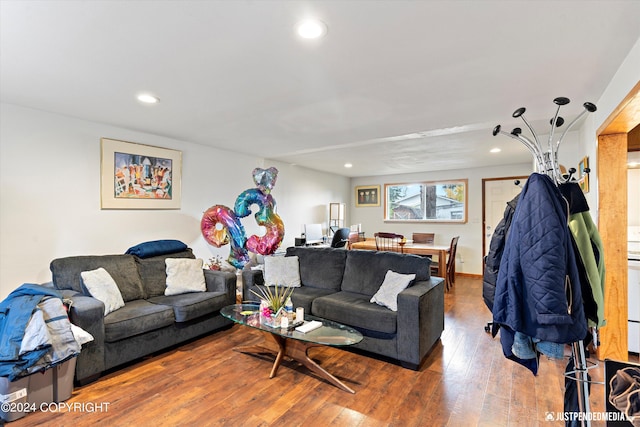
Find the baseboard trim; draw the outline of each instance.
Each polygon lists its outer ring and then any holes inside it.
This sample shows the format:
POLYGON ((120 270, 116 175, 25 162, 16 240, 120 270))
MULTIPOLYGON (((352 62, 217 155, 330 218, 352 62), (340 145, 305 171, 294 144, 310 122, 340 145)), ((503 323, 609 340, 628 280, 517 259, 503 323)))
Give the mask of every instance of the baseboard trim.
POLYGON ((480 274, 462 273, 456 273, 455 272, 456 276, 473 278, 478 279, 482 279, 483 277, 484 276, 480 274))

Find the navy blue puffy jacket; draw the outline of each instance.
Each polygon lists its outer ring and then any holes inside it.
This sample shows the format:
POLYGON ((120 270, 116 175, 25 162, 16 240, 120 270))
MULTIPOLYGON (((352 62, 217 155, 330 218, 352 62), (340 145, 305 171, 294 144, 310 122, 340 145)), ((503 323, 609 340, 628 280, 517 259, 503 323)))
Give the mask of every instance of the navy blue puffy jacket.
POLYGON ((558 343, 569 343, 586 338, 587 325, 584 313, 578 269, 567 223, 567 205, 558 189, 548 176, 535 173, 530 176, 521 193, 506 242, 497 280, 493 310, 493 321, 513 332, 517 331, 538 339, 558 343))

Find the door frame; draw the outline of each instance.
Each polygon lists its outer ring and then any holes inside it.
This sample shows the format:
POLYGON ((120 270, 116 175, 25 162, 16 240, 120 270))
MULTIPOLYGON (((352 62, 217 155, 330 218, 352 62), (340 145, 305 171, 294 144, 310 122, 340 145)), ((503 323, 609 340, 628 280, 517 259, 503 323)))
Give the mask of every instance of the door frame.
POLYGON ((604 292, 606 325, 600 329, 601 344, 598 350, 598 357, 601 361, 606 358, 628 361, 628 312, 627 217, 627 171, 626 162, 629 143, 629 134, 640 122, 640 80, 596 131, 597 147, 598 209, 598 228, 603 241, 605 269, 605 287, 604 292), (624 216, 619 214, 625 212, 624 216))

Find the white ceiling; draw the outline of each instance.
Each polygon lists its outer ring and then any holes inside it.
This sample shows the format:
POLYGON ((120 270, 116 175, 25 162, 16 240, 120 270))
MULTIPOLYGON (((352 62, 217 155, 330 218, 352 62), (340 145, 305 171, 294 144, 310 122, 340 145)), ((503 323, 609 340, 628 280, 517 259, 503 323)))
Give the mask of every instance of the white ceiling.
POLYGON ((567 119, 580 112, 583 101, 597 101, 640 34, 640 1, 401 1, 139 1, 0 1, 0 101, 281 161, 348 176, 362 176, 464 168, 531 161, 527 149, 508 137, 491 135, 492 128, 499 122, 508 130, 523 123, 510 116, 517 107, 527 106, 527 119, 546 129, 555 109, 552 99, 562 95, 574 100, 560 112, 567 119), (305 41, 294 36, 294 23, 312 14, 328 24, 328 34, 323 40, 305 41), (145 106, 135 100, 136 93, 150 91, 162 99, 159 105, 145 106), (494 145, 504 149, 499 155, 487 153, 494 145), (351 170, 343 167, 345 162, 353 163, 351 170))

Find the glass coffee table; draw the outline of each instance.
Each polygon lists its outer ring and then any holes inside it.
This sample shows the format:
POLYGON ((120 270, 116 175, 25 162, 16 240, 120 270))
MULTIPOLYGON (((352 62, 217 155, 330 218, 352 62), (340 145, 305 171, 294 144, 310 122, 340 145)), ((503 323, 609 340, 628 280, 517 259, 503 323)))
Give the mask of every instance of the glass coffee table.
POLYGON ((305 315, 305 322, 313 320, 322 322, 322 326, 316 329, 306 333, 299 332, 294 329, 273 328, 260 322, 259 304, 245 304, 228 305, 221 310, 221 314, 235 323, 257 329, 265 333, 267 339, 276 344, 277 350, 258 345, 235 347, 235 351, 247 353, 276 353, 276 358, 269 377, 274 378, 284 356, 286 356, 300 363, 316 374, 344 391, 355 393, 354 391, 328 372, 308 356, 308 348, 326 345, 338 347, 356 344, 363 339, 362 334, 354 329, 336 322, 311 316, 305 315))

